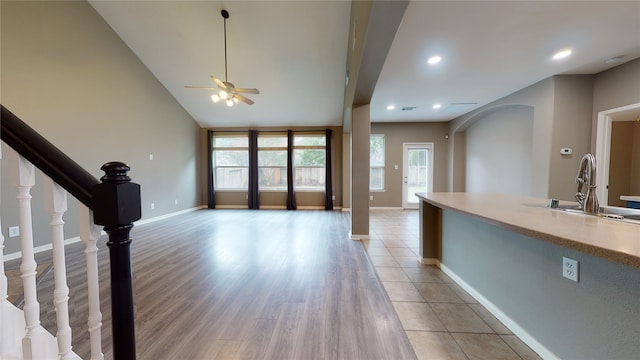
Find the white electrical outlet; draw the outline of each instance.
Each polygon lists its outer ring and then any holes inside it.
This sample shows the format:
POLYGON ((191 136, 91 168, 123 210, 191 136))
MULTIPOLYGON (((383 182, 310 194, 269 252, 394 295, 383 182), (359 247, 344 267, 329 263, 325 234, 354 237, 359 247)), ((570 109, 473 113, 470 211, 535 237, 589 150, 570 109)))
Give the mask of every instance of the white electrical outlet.
POLYGON ((563 257, 563 277, 564 277, 575 282, 579 282, 579 262, 576 260, 565 257, 563 257))
POLYGON ((152 210, 155 209, 155 205, 156 204, 152 203, 151 202, 150 207, 152 210))
POLYGON ((19 226, 12 226, 8 228, 8 233, 10 238, 15 237, 21 236, 20 235, 20 231, 19 226))
POLYGON ((178 205, 178 199, 175 199, 174 201, 174 205, 178 205))
POLYGON ((370 201, 374 200, 373 199, 373 195, 370 195, 370 201))
POLYGON ((335 200, 335 195, 332 195, 332 200, 334 200, 335 202, 336 198, 335 200))

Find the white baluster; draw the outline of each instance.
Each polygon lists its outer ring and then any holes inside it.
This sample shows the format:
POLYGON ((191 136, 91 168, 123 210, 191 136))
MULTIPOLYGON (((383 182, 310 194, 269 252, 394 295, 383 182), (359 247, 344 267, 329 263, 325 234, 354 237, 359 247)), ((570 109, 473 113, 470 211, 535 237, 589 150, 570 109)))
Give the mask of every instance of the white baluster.
POLYGON ((33 236, 30 189, 35 185, 35 167, 21 156, 17 156, 17 183, 18 195, 17 195, 19 215, 19 224, 21 232, 21 240, 22 262, 20 268, 23 280, 24 298, 24 313, 27 333, 23 339, 23 355, 26 360, 46 358, 45 352, 46 346, 46 332, 40 325, 39 314, 40 316, 40 307, 37 299, 36 280, 36 264, 34 255, 33 242, 33 236))
POLYGON ((63 360, 74 359, 75 355, 72 352, 72 332, 69 323, 69 309, 68 311, 69 290, 67 283, 65 254, 64 243, 63 216, 67 209, 67 192, 61 187, 48 178, 45 187, 45 207, 51 218, 50 227, 51 225, 52 236, 54 276, 54 304, 56 312, 57 333, 56 334, 59 354, 59 358, 63 360))
POLYGON ((90 335, 91 349, 91 360, 102 360, 104 357, 101 346, 101 339, 102 315, 100 309, 100 304, 98 268, 98 260, 97 256, 98 248, 96 244, 101 232, 102 227, 94 224, 93 217, 93 212, 85 206, 81 204, 79 207, 80 237, 85 244, 85 254, 87 267, 88 305, 89 309, 88 330, 90 335))

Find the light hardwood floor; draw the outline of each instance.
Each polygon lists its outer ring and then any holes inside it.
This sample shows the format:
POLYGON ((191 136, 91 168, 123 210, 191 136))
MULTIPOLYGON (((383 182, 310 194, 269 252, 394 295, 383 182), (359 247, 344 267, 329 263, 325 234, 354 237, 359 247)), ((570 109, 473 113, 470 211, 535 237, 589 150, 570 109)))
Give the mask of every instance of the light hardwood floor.
MULTIPOLYGON (((153 223, 134 227, 132 251, 136 312, 137 353, 139 359, 414 359, 416 355, 390 300, 367 255, 363 244, 348 239, 348 215, 335 211, 292 211, 202 210, 153 223)), ((67 248, 72 325, 74 332, 74 350, 85 359, 89 352, 86 331, 87 317, 83 244, 74 244, 67 248)), ((109 292, 107 251, 104 237, 100 242, 100 265, 105 359, 111 359, 109 292)), ((43 325, 54 333, 52 298, 53 278, 49 275, 38 285, 43 325)), ((47 254, 39 254, 39 261, 47 261, 47 254)))

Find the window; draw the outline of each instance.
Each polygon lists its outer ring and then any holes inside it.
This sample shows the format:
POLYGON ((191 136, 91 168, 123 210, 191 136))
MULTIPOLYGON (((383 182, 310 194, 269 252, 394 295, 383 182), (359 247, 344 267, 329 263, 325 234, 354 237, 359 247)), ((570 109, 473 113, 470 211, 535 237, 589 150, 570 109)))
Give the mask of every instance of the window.
POLYGON ((322 135, 296 135, 294 138, 293 150, 294 174, 294 188, 297 190, 302 190, 325 191, 326 158, 326 136, 322 135))
POLYGON ((264 190, 287 190, 287 135, 259 135, 258 140, 258 161, 259 189, 264 190))
POLYGON ((216 190, 226 189, 237 190, 246 190, 248 187, 248 136, 214 135, 212 142, 212 159, 214 171, 214 179, 216 190))
POLYGON ((370 135, 370 190, 384 190, 384 179, 385 157, 385 148, 384 135, 370 135))

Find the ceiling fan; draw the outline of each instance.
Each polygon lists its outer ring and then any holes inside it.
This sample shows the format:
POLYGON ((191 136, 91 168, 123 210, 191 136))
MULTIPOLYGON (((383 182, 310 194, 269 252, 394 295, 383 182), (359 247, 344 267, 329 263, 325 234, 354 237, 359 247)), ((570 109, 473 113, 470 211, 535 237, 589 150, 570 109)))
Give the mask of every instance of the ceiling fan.
POLYGON ((213 76, 209 77, 217 84, 217 87, 185 86, 185 88, 211 90, 215 90, 219 92, 211 96, 213 102, 216 103, 221 100, 225 101, 226 105, 230 107, 242 101, 248 105, 254 104, 254 101, 240 94, 242 93, 249 94, 259 94, 259 90, 254 88, 236 88, 234 84, 227 81, 227 50, 226 27, 226 21, 229 17, 228 11, 224 10, 221 10, 221 14, 224 19, 224 42, 225 64, 225 82, 213 76))

